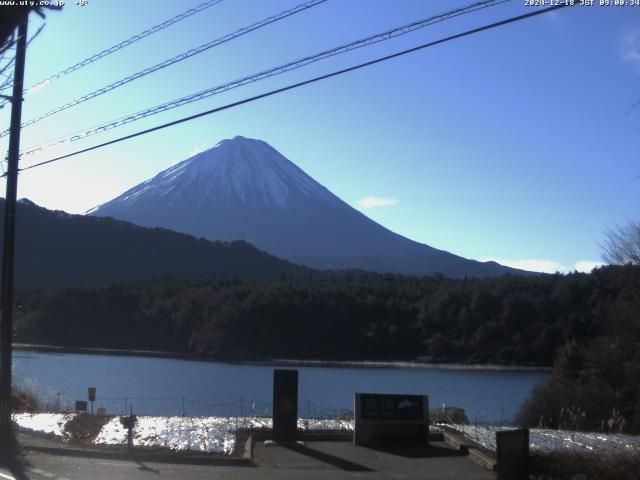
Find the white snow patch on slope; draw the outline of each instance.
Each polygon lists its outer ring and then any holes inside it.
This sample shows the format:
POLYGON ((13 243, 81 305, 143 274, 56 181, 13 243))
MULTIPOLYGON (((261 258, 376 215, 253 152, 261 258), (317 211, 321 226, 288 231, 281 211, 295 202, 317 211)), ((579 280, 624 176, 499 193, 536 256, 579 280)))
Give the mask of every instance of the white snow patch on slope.
POLYGON ((73 415, 52 413, 17 413, 12 415, 12 420, 21 428, 36 432, 61 436, 63 435, 63 428, 67 421, 74 417, 73 415))
MULTIPOLYGON (((617 434, 610 434, 590 432, 580 432, 560 430, 540 429, 530 429, 530 449, 542 451, 565 450, 579 450, 615 452, 637 451, 640 447, 640 436, 617 434)), ((496 447, 495 435, 496 431, 513 429, 512 427, 461 425, 448 425, 462 433, 471 440, 488 449, 495 451, 496 447)))
MULTIPOLYGON (((229 454, 233 452, 235 445, 235 429, 240 428, 264 428, 269 429, 273 426, 271 418, 259 417, 174 417, 140 416, 134 430, 133 446, 162 447, 180 451, 190 450, 211 453, 220 453, 229 454)), ((117 417, 105 424, 95 441, 96 444, 127 444, 127 432, 117 417)), ((299 419, 298 428, 305 431, 334 430, 353 431, 353 423, 348 421, 335 420, 299 419)))

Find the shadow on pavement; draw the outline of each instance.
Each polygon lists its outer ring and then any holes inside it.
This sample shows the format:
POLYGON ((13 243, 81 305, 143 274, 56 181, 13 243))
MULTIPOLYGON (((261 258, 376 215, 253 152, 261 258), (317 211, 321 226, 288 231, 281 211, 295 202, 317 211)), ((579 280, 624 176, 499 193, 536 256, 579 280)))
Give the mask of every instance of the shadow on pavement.
POLYGON ((451 448, 431 444, 429 445, 404 445, 401 444, 397 445, 366 446, 366 448, 388 454, 398 456, 409 458, 424 458, 447 457, 464 457, 465 453, 459 451, 451 448))
POLYGON ((3 468, 9 471, 16 480, 29 480, 25 472, 28 465, 28 463, 21 455, 19 444, 15 436, 15 432, 11 429, 9 436, 0 439, 0 468, 3 468))
POLYGON ((319 461, 336 467, 342 470, 349 471, 373 471, 367 467, 336 456, 305 447, 295 443, 282 443, 281 447, 309 457, 319 461))
POLYGON ((0 467, 2 467, 9 471, 13 477, 17 480, 29 480, 25 472, 26 468, 26 464, 23 459, 21 459, 18 457, 10 457, 4 456, 0 461, 0 467))
POLYGON ((151 473, 158 475, 160 475, 160 471, 152 468, 146 465, 142 462, 138 460, 136 462, 139 466, 138 465, 138 470, 151 473))

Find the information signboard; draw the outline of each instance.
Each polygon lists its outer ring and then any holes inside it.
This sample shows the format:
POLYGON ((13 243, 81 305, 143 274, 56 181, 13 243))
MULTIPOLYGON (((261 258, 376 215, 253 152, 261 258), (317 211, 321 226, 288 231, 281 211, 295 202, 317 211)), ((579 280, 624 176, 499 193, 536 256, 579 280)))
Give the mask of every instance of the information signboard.
POLYGON ((354 435, 354 443, 361 445, 369 445, 391 443, 415 443, 428 444, 429 428, 428 395, 356 393, 354 401, 355 424, 354 435))
POLYGON ((360 406, 361 418, 367 420, 409 420, 420 421, 424 420, 424 413, 423 396, 415 395, 366 394, 360 394, 360 406))

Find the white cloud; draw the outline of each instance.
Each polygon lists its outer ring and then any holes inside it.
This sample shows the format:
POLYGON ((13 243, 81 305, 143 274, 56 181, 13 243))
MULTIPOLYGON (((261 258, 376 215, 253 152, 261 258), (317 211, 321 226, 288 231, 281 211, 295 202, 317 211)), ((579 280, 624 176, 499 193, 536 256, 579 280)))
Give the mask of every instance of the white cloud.
POLYGON ((568 273, 574 271, 585 272, 589 272, 593 269, 605 265, 601 262, 590 260, 582 260, 578 261, 572 266, 561 263, 553 260, 541 259, 517 259, 517 260, 493 258, 485 258, 481 261, 494 261, 503 265, 514 268, 537 272, 548 273, 557 273, 555 272, 568 273))
POLYGON ((194 145, 191 150, 189 154, 189 158, 190 157, 194 156, 204 151, 204 148, 198 145, 194 145))
POLYGON ((386 198, 380 197, 368 196, 360 199, 356 202, 360 207, 365 208, 375 208, 385 206, 389 206, 397 204, 398 200, 394 198, 386 198))
POLYGON ((635 30, 633 31, 628 31, 622 34, 621 39, 621 56, 624 61, 634 64, 638 67, 638 71, 640 74, 640 30, 635 30))
MULTIPOLYGON (((193 145, 188 155, 188 159, 206 150, 202 147, 198 145, 193 145)), ((181 162, 183 159, 176 158, 171 165, 175 165, 181 162)))
POLYGON ((594 269, 605 265, 605 263, 597 261, 587 260, 582 260, 575 263, 575 270, 582 272, 590 272, 594 269))
POLYGON ((26 94, 29 96, 33 94, 47 86, 51 84, 51 80, 47 79, 45 81, 33 86, 27 90, 26 94))
POLYGON ((554 273, 558 271, 563 272, 570 270, 567 266, 563 265, 558 262, 552 260, 538 259, 519 259, 515 260, 495 258, 486 258, 481 261, 493 261, 509 267, 531 271, 549 273, 554 273))

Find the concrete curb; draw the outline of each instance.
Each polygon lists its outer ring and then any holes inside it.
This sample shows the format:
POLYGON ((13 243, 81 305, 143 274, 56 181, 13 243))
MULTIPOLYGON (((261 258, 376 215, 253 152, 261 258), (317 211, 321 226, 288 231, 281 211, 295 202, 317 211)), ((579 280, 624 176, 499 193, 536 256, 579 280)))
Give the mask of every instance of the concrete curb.
POLYGON ((491 471, 496 471, 496 458, 476 444, 459 433, 455 433, 450 431, 444 431, 443 436, 444 442, 449 445, 466 454, 467 459, 491 471))
MULTIPOLYGON (((347 441, 351 442, 353 439, 353 432, 341 432, 333 431, 335 432, 309 431, 297 431, 297 439, 304 441, 347 441)), ((260 429, 258 430, 249 430, 249 436, 253 438, 253 440, 258 441, 268 440, 272 439, 272 431, 260 429)))
POLYGON ((473 462, 489 470, 496 471, 496 459, 490 456, 484 452, 476 448, 468 448, 468 459, 473 462))
POLYGON ((458 450, 467 453, 469 448, 473 448, 474 444, 466 439, 466 438, 459 434, 448 431, 443 431, 443 439, 445 443, 458 450))
POLYGON ((252 434, 250 434, 245 442, 244 450, 243 455, 243 459, 248 459, 246 460, 252 461, 252 460, 254 456, 254 439, 252 434))
POLYGON ((126 452, 65 448, 48 447, 24 445, 22 447, 23 451, 30 451, 44 453, 51 455, 73 456, 87 458, 103 458, 114 460, 136 461, 160 463, 206 465, 235 466, 255 467, 250 457, 224 456, 194 455, 167 454, 152 452, 126 452))

